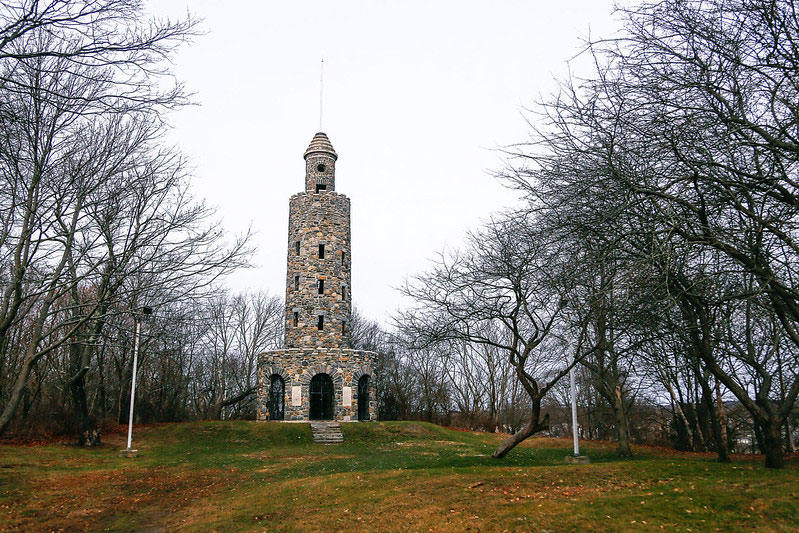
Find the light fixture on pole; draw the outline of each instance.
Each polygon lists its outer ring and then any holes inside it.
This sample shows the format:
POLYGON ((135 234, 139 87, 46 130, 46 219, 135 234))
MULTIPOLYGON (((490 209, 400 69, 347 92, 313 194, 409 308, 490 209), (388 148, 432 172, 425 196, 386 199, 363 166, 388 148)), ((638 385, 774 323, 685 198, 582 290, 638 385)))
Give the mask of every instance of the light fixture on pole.
POLYGON ((130 403, 128 430, 127 445, 126 449, 120 450, 119 455, 123 457, 138 457, 138 451, 131 448, 132 438, 132 431, 135 395, 137 368, 140 339, 141 320, 140 315, 145 318, 153 313, 151 307, 142 307, 139 312, 133 312, 135 326, 134 330, 134 349, 130 403))

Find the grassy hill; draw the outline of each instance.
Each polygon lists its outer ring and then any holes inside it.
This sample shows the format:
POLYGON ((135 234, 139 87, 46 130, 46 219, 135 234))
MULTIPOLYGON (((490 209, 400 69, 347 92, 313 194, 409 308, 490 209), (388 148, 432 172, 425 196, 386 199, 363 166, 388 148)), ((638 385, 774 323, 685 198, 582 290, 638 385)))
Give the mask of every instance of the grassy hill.
POLYGON ((346 442, 340 445, 314 445, 308 424, 236 422, 200 422, 149 426, 135 430, 134 443, 142 455, 135 459, 118 458, 116 451, 124 446, 124 434, 107 435, 102 448, 88 449, 57 443, 30 445, 0 443, 0 530, 134 530, 276 530, 364 529, 369 530, 644 530, 799 530, 799 459, 793 457, 784 471, 766 470, 757 459, 738 458, 730 465, 716 464, 708 454, 682 454, 654 448, 635 447, 636 459, 616 460, 612 443, 585 443, 582 450, 591 457, 591 465, 565 465, 562 458, 571 452, 571 441, 532 439, 499 461, 489 455, 502 436, 451 430, 426 423, 400 422, 341 424, 346 442))

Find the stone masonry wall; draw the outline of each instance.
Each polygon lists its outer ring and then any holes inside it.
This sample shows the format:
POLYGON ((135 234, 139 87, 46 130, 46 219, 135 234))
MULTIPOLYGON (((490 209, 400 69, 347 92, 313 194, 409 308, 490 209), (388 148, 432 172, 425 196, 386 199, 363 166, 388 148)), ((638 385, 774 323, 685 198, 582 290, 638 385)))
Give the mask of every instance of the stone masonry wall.
POLYGON ((325 185, 327 191, 335 191, 335 158, 326 153, 309 153, 306 157, 306 169, 305 188, 306 192, 316 192, 316 185, 325 185))
POLYGON ((351 312, 350 275, 351 256, 350 241, 350 201, 346 196, 333 192, 307 192, 295 194, 290 201, 286 289, 286 347, 293 348, 319 346, 345 348, 350 346, 349 328, 351 312), (324 245, 324 258, 319 258, 319 245, 324 245), (323 318, 322 330, 318 329, 320 314, 323 318), (319 282, 323 281, 323 294, 319 293, 319 282))
POLYGON ((271 377, 275 374, 281 376, 285 384, 284 401, 284 421, 309 421, 309 385, 312 378, 319 373, 326 373, 332 378, 334 386, 334 420, 345 422, 358 420, 358 380, 364 375, 369 376, 369 406, 370 420, 377 420, 377 397, 373 369, 376 363, 377 353, 361 350, 320 348, 316 349, 285 349, 268 352, 259 356, 258 373, 258 395, 257 420, 269 420, 269 390, 271 377), (351 400, 348 406, 344 400, 348 386, 351 400))

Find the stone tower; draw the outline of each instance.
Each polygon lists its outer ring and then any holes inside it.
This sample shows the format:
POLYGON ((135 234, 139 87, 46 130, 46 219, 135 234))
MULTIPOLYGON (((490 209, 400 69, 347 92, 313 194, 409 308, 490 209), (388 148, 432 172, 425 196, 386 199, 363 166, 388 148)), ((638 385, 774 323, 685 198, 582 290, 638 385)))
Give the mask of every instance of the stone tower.
POLYGON ((286 296, 286 348, 292 348, 312 346, 342 348, 350 348, 348 328, 351 312, 350 281, 350 199, 335 192, 335 166, 337 155, 326 135, 317 132, 305 153, 306 168, 305 191, 292 196, 290 200, 286 296))
POLYGON ((258 419, 302 421, 317 419, 348 421, 376 419, 376 405, 373 375, 376 353, 351 349, 349 329, 351 312, 351 267, 350 199, 335 191, 335 173, 338 156, 325 133, 319 132, 313 138, 305 153, 305 190, 291 197, 289 207, 285 324, 285 348, 259 356, 258 372, 259 380, 258 419))

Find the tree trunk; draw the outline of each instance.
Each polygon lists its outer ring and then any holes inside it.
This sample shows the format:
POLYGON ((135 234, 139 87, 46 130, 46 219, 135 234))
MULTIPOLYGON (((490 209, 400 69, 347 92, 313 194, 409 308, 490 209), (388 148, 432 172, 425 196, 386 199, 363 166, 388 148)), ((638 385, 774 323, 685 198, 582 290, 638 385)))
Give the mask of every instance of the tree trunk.
POLYGON ((621 457, 632 457, 632 452, 630 447, 628 418, 625 409, 621 390, 621 386, 617 384, 614 391, 613 412, 614 413, 618 445, 618 455, 621 457))
POLYGON ((502 458, 517 445, 536 433, 548 428, 549 418, 549 414, 545 414, 543 421, 539 422, 538 414, 534 412, 529 422, 517 432, 512 435, 507 439, 493 452, 492 457, 498 459, 502 458))
POLYGON ((729 453, 729 447, 727 431, 727 418, 724 409, 724 407, 720 387, 720 381, 716 377, 715 382, 716 403, 717 413, 721 431, 721 446, 729 453))
POLYGON ((93 446, 100 445, 100 433, 93 423, 90 416, 85 386, 85 375, 87 370, 84 351, 89 349, 74 342, 70 347, 71 362, 70 371, 73 377, 69 383, 69 387, 73 403, 74 413, 78 433, 77 443, 82 446, 93 446))
POLYGON ((755 437, 755 441, 757 446, 757 451, 762 454, 766 454, 766 446, 764 436, 764 431, 759 421, 755 419, 753 424, 753 428, 755 437))
POLYGON ((9 399, 0 415, 0 436, 7 430, 24 394, 31 371, 36 362, 36 358, 26 357, 15 382, 9 399))
POLYGON ((765 466, 768 468, 780 469, 784 467, 784 460, 783 441, 781 427, 781 422, 770 421, 768 424, 761 424, 762 433, 765 457, 765 466))
POLYGON ((10 424, 26 390, 31 373, 38 360, 44 355, 42 351, 37 352, 38 345, 42 335, 43 327, 53 300, 53 291, 52 291, 45 300, 39 311, 39 315, 31 330, 30 338, 22 364, 18 375, 13 386, 10 397, 0 415, 0 436, 5 432, 10 424))
POLYGON ((793 440, 792 431, 790 423, 790 417, 786 417, 785 423, 784 425, 785 429, 785 433, 787 444, 787 448, 790 453, 796 453, 797 449, 795 444, 793 440))
POLYGON ((701 370, 697 367, 696 375, 702 389, 702 400, 709 416, 711 433, 715 442, 718 461, 727 463, 731 461, 726 445, 726 438, 723 436, 720 422, 717 411, 714 405, 713 394, 705 376, 701 374, 701 370))
POLYGON ((688 420, 680 404, 680 400, 676 394, 670 380, 664 376, 663 381, 667 388, 672 400, 677 418, 684 428, 688 445, 690 451, 694 451, 694 442, 691 428, 688 420))
POLYGON ((220 399, 209 407, 209 419, 220 420, 222 415, 223 408, 237 403, 245 399, 249 396, 257 391, 257 387, 251 387, 244 390, 240 393, 227 399, 220 399))

